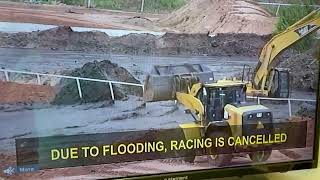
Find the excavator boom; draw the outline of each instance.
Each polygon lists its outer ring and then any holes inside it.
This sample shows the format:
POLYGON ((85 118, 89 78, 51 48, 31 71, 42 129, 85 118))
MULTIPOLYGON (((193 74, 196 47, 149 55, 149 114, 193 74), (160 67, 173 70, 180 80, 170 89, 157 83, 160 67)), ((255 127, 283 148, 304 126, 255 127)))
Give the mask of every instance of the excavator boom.
POLYGON ((280 62, 276 57, 283 51, 304 37, 313 32, 314 32, 320 28, 320 9, 319 9, 312 12, 308 15, 291 26, 289 27, 283 32, 273 37, 264 47, 261 53, 259 58, 259 62, 254 72, 252 83, 253 87, 257 90, 265 91, 270 89, 271 83, 267 84, 267 78, 270 74, 271 70, 280 62))

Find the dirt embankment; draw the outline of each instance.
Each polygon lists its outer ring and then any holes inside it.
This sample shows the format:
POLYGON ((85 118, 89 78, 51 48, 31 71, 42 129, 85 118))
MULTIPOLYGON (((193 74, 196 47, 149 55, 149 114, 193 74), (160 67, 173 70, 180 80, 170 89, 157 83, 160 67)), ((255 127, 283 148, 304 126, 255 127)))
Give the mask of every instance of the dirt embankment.
POLYGON ((37 85, 25 84, 21 84, 10 82, 4 82, 0 81, 0 103, 2 104, 6 104, 27 103, 43 103, 43 102, 47 103, 51 101, 54 98, 55 94, 55 88, 50 86, 37 85))
POLYGON ((166 18, 159 21, 162 26, 188 33, 205 33, 209 32, 210 34, 225 33, 253 33, 262 35, 271 34, 275 18, 259 6, 249 2, 250 1, 232 0, 192 0, 185 6, 172 13, 166 18))
MULTIPOLYGON (((0 21, 9 22, 20 22, 29 23, 44 24, 65 26, 71 26, 97 28, 116 29, 139 30, 151 30, 162 31, 157 27, 151 27, 145 24, 140 25, 136 25, 132 23, 126 23, 126 21, 130 21, 134 17, 141 15, 141 13, 121 11, 108 10, 104 9, 88 8, 77 6, 65 5, 63 4, 55 5, 37 4, 21 3, 0 1, 0 21)), ((157 20, 163 16, 160 14, 154 14, 144 13, 144 17, 145 17, 151 21, 157 20)))
POLYGON ((254 34, 218 34, 215 36, 211 37, 206 34, 178 34, 168 33, 162 36, 158 36, 147 34, 131 34, 119 37, 111 37, 101 32, 73 32, 70 27, 59 27, 43 31, 28 33, 16 33, 12 34, 6 33, 0 33, 0 47, 15 47, 24 48, 47 49, 73 51, 98 52, 139 55, 208 55, 231 56, 235 55, 246 56, 258 56, 260 50, 267 41, 269 40, 270 36, 262 36, 254 34))
POLYGON ((61 5, 33 5, 21 3, 4 2, 0 1, 0 21, 13 22, 23 22, 67 26, 89 27, 113 29, 155 31, 185 33, 208 33, 212 34, 221 33, 252 33, 262 35, 271 34, 275 18, 269 14, 259 6, 249 1, 233 0, 189 0, 187 4, 174 12, 167 14, 154 14, 107 10, 61 5))
MULTIPOLYGON (((100 82, 84 81, 80 81, 80 84, 82 92, 82 99, 80 99, 78 89, 77 83, 73 80, 66 79, 68 80, 62 80, 59 85, 60 89, 58 93, 54 99, 52 103, 60 105, 63 104, 69 104, 94 102, 103 101, 107 101, 112 99, 110 88, 108 83, 100 82)), ((116 64, 106 60, 100 62, 96 61, 87 63, 82 67, 74 70, 68 75, 77 77, 81 77, 97 79, 116 81, 140 84, 140 82, 133 77, 124 67, 120 67, 116 64)), ((114 97, 116 100, 123 99, 129 95, 142 96, 142 87, 115 84, 112 84, 112 88, 114 93, 114 97)))
MULTIPOLYGON (((112 97, 110 89, 109 83, 80 80, 80 84, 82 93, 82 100, 79 96, 78 87, 75 79, 61 79, 59 83, 54 86, 44 85, 25 84, 12 82, 5 82, 0 80, 0 105, 25 105, 44 104, 48 104, 67 105, 79 103, 100 102, 100 101, 111 102, 112 97)), ((141 84, 133 75, 124 68, 117 65, 106 60, 100 62, 96 61, 86 63, 83 67, 75 69, 72 72, 64 74, 71 76, 89 78, 125 82, 139 84, 141 84)), ((142 87, 116 84, 112 84, 115 100, 125 100, 128 95, 142 96, 142 87)), ((0 108, 6 108, 4 106, 0 108)))

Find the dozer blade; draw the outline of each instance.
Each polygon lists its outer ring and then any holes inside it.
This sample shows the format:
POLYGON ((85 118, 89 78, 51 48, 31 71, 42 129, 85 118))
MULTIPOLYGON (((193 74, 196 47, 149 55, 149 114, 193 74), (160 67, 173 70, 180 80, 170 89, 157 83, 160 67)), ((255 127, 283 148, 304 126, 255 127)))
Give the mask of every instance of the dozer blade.
POLYGON ((147 102, 163 101, 172 100, 176 100, 176 92, 183 92, 187 93, 188 89, 192 87, 193 84, 198 83, 212 83, 214 80, 213 72, 207 67, 203 65, 197 64, 182 64, 180 65, 154 66, 150 74, 146 78, 144 86, 144 100, 147 102))

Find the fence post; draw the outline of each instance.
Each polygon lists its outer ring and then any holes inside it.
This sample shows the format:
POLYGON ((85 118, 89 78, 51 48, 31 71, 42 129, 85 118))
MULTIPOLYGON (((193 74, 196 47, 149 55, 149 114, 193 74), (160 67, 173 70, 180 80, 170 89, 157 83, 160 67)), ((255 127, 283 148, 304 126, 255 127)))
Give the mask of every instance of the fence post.
POLYGON ((277 17, 280 9, 280 7, 282 5, 279 4, 277 8, 276 15, 277 17))
POLYGON ((8 71, 4 70, 5 79, 8 83, 9 82, 9 78, 8 71))
POLYGON ((260 98, 258 97, 257 96, 258 104, 260 104, 260 98))
POLYGON ((113 102, 115 100, 114 93, 113 89, 112 84, 111 82, 107 83, 109 84, 110 92, 113 102))
POLYGON ((141 11, 140 9, 141 13, 143 13, 144 9, 144 0, 141 0, 141 11))
POLYGON ((40 76, 37 72, 36 77, 37 75, 37 81, 38 85, 41 85, 41 81, 40 76))
POLYGON ((289 117, 291 117, 292 116, 291 103, 290 99, 288 99, 288 104, 289 108, 288 106, 289 110, 289 117))
POLYGON ((82 93, 79 79, 77 77, 76 79, 78 90, 79 96, 82 100, 82 93))

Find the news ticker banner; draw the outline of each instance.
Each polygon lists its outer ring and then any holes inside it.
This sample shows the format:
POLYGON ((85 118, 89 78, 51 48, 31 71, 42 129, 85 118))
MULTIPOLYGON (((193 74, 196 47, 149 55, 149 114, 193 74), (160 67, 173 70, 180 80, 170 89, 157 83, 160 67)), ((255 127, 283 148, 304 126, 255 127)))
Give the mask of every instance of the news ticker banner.
MULTIPOLYGON (((186 139, 183 130, 179 128, 175 129, 166 129, 141 131, 119 132, 96 134, 91 134, 29 138, 16 139, 16 150, 17 166, 36 165, 41 169, 90 165, 126 162, 148 160, 185 157, 206 155, 211 154, 220 154, 249 152, 269 150, 300 148, 306 147, 307 124, 305 120, 302 122, 292 122, 272 124, 264 124, 264 128, 257 128, 257 124, 249 124, 241 126, 230 126, 234 133, 233 135, 221 135, 221 133, 211 133, 207 137, 203 137, 186 139), (234 135, 237 133, 242 135, 234 135)), ((187 132, 198 132, 200 129, 188 129, 187 132)))

